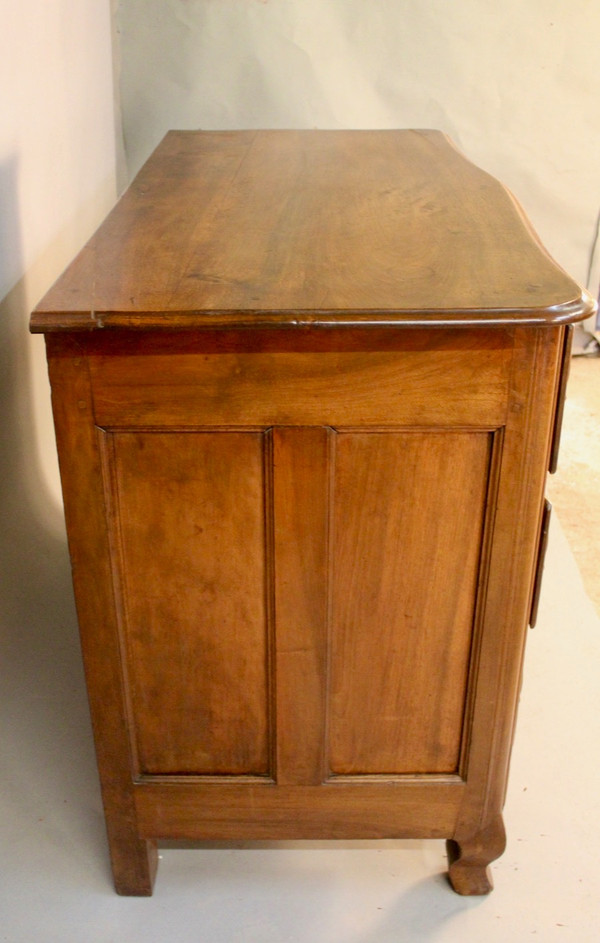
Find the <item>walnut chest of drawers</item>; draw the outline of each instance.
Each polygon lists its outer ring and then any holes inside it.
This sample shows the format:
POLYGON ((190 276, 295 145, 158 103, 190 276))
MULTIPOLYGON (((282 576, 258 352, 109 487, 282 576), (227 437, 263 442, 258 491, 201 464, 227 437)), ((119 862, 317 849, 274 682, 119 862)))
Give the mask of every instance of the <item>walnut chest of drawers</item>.
POLYGON ((32 330, 45 333, 75 592, 115 884, 121 894, 151 894, 159 839, 440 838, 448 840, 450 881, 459 894, 489 891, 488 864, 504 850, 502 815, 526 630, 534 600, 546 472, 555 458, 571 323, 591 313, 592 302, 543 251, 515 202, 497 181, 473 166, 439 132, 173 132, 168 134, 101 227, 32 315, 32 330))

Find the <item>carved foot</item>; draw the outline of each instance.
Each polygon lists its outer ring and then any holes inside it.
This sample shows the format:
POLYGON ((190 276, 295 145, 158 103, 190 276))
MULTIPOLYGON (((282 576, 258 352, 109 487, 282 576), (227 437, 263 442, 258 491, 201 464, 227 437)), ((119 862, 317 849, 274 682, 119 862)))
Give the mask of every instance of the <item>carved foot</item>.
POLYGON ((485 895, 493 889, 493 883, 488 865, 503 853, 506 843, 506 838, 502 816, 498 815, 485 829, 466 839, 448 840, 446 844, 449 864, 448 874, 449 880, 454 890, 461 895, 485 895))

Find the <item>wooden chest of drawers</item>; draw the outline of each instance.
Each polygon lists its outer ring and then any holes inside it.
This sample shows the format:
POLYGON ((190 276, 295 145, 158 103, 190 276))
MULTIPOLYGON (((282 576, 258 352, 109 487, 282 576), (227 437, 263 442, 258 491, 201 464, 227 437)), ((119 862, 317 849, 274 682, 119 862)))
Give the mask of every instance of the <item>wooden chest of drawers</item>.
POLYGON ((451 884, 459 893, 480 894, 490 889, 487 865, 504 850, 502 814, 527 624, 533 598, 546 473, 555 453, 571 323, 589 314, 594 305, 542 250, 513 200, 497 182, 471 165, 437 132, 270 132, 170 132, 91 241, 35 310, 31 329, 45 332, 75 592, 116 889, 125 894, 151 894, 159 839, 227 839, 424 837, 448 839, 451 884))

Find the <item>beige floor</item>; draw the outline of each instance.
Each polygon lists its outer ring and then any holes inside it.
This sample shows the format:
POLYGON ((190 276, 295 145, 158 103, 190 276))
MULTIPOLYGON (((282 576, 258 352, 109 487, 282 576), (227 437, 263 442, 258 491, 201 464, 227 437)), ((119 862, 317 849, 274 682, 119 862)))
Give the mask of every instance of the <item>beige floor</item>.
POLYGON ((600 357, 573 357, 572 361, 565 409, 558 472, 548 480, 548 495, 560 520, 582 575, 587 592, 600 614, 600 357))

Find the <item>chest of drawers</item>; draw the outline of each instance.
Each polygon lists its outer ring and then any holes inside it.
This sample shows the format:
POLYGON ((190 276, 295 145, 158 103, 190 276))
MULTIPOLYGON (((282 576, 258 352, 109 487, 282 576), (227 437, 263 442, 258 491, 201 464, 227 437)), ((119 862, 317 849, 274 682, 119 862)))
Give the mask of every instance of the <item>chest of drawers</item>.
POLYGON ((593 310, 589 298, 546 256, 511 197, 496 181, 470 164, 437 132, 172 132, 166 137, 106 221, 32 314, 32 329, 46 336, 73 579, 116 890, 126 894, 151 894, 159 839, 439 838, 448 840, 450 881, 459 894, 481 894, 491 889, 487 865, 504 850, 502 815, 527 623, 534 599, 546 473, 555 456, 570 325, 593 310))

